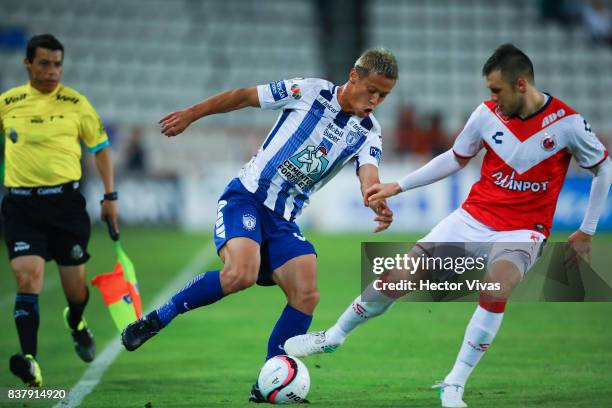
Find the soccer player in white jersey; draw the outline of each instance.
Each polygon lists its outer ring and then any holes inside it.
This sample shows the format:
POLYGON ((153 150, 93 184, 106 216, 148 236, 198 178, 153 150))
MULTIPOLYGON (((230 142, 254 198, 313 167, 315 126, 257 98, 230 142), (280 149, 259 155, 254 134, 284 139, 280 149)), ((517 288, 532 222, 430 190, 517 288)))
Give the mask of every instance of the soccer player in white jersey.
MULTIPOLYGON (((355 162, 362 193, 379 181, 378 168, 382 150, 381 127, 371 113, 390 93, 398 77, 396 58, 386 49, 374 48, 363 53, 351 69, 347 83, 339 87, 323 79, 301 79, 283 80, 255 87, 232 90, 209 98, 187 109, 169 114, 160 121, 162 133, 170 137, 182 133, 192 122, 208 115, 227 112, 247 107, 283 110, 257 153, 240 171, 238 177, 231 181, 219 200, 214 235, 217 251, 224 264, 222 271, 210 271, 196 276, 165 304, 127 327, 122 334, 122 342, 129 351, 134 350, 170 323, 176 315, 219 301, 223 297, 255 285, 278 285, 287 296, 287 304, 269 338, 267 359, 284 353, 282 346, 287 338, 307 332, 319 297, 316 280, 316 254, 313 245, 305 239, 294 220, 308 203, 309 196, 333 178, 344 165, 355 162)), ((392 213, 383 200, 370 206, 375 213, 376 232, 387 229, 392 221, 392 213)), ((250 399, 256 402, 265 402, 255 386, 250 399)))
MULTIPOLYGON (((461 207, 442 220, 411 251, 412 257, 428 253, 427 247, 434 243, 456 242, 491 243, 487 248, 489 259, 484 281, 500 284, 501 291, 481 291, 479 304, 467 327, 462 345, 453 368, 441 383, 437 385, 443 407, 467 407, 462 398, 465 385, 469 376, 493 340, 501 324, 507 298, 536 260, 541 246, 549 234, 557 201, 571 157, 594 174, 587 209, 581 227, 567 239, 579 255, 588 257, 599 217, 604 207, 612 178, 612 164, 605 149, 582 116, 557 98, 539 91, 535 86, 532 62, 524 53, 509 43, 499 47, 483 66, 483 73, 492 98, 478 106, 457 138, 452 148, 397 182, 376 185, 367 190, 365 203, 370 204, 408 190, 433 183, 458 171, 484 147, 485 151, 480 180, 474 184, 468 197, 461 207)), ((335 350, 358 325, 385 312, 394 301, 393 294, 376 292, 371 285, 346 310, 334 326, 325 331, 296 336, 285 343, 286 352, 297 357, 335 350)), ((399 276, 386 278, 395 281, 399 276)))

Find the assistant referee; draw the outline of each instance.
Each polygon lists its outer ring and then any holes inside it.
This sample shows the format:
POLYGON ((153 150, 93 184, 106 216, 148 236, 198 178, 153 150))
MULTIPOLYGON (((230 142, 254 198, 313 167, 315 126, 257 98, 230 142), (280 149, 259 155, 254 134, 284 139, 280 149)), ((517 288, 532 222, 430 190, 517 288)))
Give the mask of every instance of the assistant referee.
POLYGON ((39 325, 39 311, 38 298, 43 285, 45 262, 53 259, 57 264, 68 305, 64 312, 64 320, 71 333, 77 354, 86 362, 93 361, 95 354, 94 338, 83 316, 89 295, 86 280, 85 264, 89 258, 87 247, 90 236, 90 222, 84 198, 79 191, 81 174, 81 140, 95 157, 95 163, 103 182, 105 192, 102 203, 101 217, 110 219, 117 230, 117 201, 108 137, 98 115, 85 96, 60 83, 64 56, 64 47, 53 35, 44 34, 32 37, 28 42, 24 62, 29 78, 29 83, 8 90, 0 96, 0 129, 3 133, 5 149, 5 185, 7 189, 1 208, 4 219, 4 231, 11 267, 15 274, 17 285, 14 316, 22 353, 10 357, 10 371, 30 386, 42 386, 42 375, 37 360, 37 333, 39 325))

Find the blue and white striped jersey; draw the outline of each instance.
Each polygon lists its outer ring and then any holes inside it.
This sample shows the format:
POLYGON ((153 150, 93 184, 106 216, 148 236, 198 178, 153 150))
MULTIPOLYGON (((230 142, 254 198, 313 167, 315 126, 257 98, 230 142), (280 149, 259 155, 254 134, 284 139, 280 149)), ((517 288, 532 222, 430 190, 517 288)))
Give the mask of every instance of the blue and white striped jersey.
POLYGON ((331 180, 345 164, 355 158, 357 167, 366 164, 378 165, 382 152, 382 139, 380 125, 371 114, 363 118, 343 112, 337 100, 337 87, 324 79, 295 79, 279 81, 257 87, 261 109, 282 109, 280 116, 256 155, 239 172, 239 180, 264 205, 290 221, 294 220, 308 204, 309 196, 331 180))

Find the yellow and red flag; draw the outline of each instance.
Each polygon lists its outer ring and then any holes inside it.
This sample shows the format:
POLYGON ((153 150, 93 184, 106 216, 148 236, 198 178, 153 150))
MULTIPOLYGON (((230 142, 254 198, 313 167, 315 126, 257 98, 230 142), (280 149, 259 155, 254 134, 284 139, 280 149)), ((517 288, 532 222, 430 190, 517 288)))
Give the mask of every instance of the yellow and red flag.
POLYGON ((98 287, 107 306, 114 322, 120 333, 125 326, 141 317, 142 313, 142 305, 140 296, 134 267, 132 262, 122 247, 119 240, 119 235, 107 219, 109 234, 114 243, 117 256, 117 262, 112 272, 101 274, 93 278, 92 284, 98 287))

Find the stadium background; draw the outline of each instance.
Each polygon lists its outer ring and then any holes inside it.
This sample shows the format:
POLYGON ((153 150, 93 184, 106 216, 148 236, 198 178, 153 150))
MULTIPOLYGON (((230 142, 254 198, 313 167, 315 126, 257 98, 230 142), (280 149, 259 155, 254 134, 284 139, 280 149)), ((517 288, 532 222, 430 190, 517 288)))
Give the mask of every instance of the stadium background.
MULTIPOLYGON (((221 91, 299 76, 328 78, 340 86, 361 49, 382 44, 394 52, 399 62, 400 78, 390 97, 374 112, 383 127, 384 147, 381 179, 396 179, 448 147, 472 110, 488 95, 479 71, 496 45, 512 41, 534 60, 537 87, 562 99, 583 114, 605 145, 610 147, 612 131, 612 47, 592 33, 593 3, 602 4, 609 14, 612 2, 563 1, 409 0, 256 0, 129 0, 125 1, 3 0, 0 4, 0 92, 25 82, 24 47, 29 36, 50 31, 59 38, 66 47, 63 82, 87 96, 102 117, 112 142, 124 245, 136 265, 146 306, 196 259, 192 273, 205 269, 212 258, 196 256, 208 250, 218 194, 263 140, 277 113, 249 109, 203 119, 178 138, 167 139, 160 135, 157 121, 164 115, 221 91)), ((203 312, 187 316, 145 352, 118 356, 82 406, 141 406, 149 400, 165 406, 231 406, 242 402, 260 363, 262 347, 283 300, 277 290, 257 288, 203 312), (245 305, 255 305, 262 312, 245 316, 245 305), (201 348, 211 333, 217 338, 201 348)), ((469 385, 481 387, 465 396, 477 405, 545 406, 554 394, 551 406, 608 406, 612 398, 609 305, 520 305, 507 318, 496 346, 469 385), (546 343, 546 353, 529 354, 529 375, 518 378, 523 369, 517 341, 546 343), (511 380, 496 375, 502 365, 514 375, 511 380), (509 383, 521 388, 520 392, 508 390, 509 383), (600 405, 591 398, 596 389, 600 405), (553 323, 563 317, 565 325, 553 323)), ((426 389, 452 362, 472 306, 462 305, 403 305, 359 336, 337 358, 306 361, 313 376, 313 398, 328 406, 395 406, 408 398, 418 406, 437 406, 433 395, 426 389), (420 350, 407 361, 386 345, 402 343, 420 350), (373 377, 386 384, 377 398, 367 392, 373 377), (346 367, 370 369, 346 376, 346 367)), ((312 327, 327 326, 357 293, 360 240, 415 240, 460 203, 479 174, 477 159, 467 169, 445 181, 401 196, 391 202, 397 217, 391 233, 375 236, 367 233, 373 226, 369 212, 363 208, 354 172, 348 168, 313 198, 300 223, 319 251, 322 300, 312 327)), ((54 268, 49 264, 41 303, 40 358, 47 385, 71 388, 86 368, 75 358, 59 317, 62 307, 61 290, 54 268)), ((573 165, 558 204, 553 239, 562 240, 579 225, 588 199, 591 175, 573 165)), ((18 349, 11 316, 14 284, 2 246, 0 269, 0 321, 7 331, 0 340, 1 360, 18 349)), ((112 247, 100 227, 92 237, 89 276, 109 270, 114 262, 112 247)), ((93 297, 88 315, 102 352, 115 334, 99 298, 93 297)), ((90 155, 84 154, 85 189, 93 220, 97 218, 101 187, 90 155)), ((612 201, 610 197, 599 226, 602 240, 612 242, 612 201)), ((8 371, 0 370, 0 387, 16 386, 8 371)), ((597 9, 595 16, 606 16, 605 10, 597 9)))

